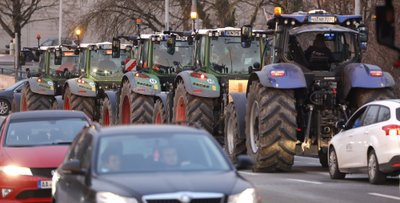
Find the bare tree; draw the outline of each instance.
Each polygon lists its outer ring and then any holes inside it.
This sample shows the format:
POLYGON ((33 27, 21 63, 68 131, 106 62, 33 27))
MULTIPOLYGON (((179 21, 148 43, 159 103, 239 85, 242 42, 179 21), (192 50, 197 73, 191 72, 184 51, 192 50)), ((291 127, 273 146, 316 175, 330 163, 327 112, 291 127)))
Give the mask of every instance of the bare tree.
MULTIPOLYGON (((30 23, 32 15, 36 12, 41 10, 55 5, 54 0, 50 1, 46 3, 42 2, 42 0, 2 0, 0 3, 0 24, 1 26, 11 38, 17 38, 17 43, 18 47, 16 47, 18 57, 20 55, 21 47, 21 30, 26 24, 30 23)), ((17 69, 21 68, 20 67, 20 63, 17 59, 17 69)))

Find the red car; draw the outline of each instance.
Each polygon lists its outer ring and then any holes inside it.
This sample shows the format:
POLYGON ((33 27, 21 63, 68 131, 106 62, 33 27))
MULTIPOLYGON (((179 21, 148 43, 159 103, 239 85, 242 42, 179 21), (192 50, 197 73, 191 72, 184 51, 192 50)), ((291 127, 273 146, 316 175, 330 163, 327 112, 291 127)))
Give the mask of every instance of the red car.
POLYGON ((51 182, 52 176, 55 170, 62 162, 69 147, 78 132, 86 126, 91 124, 90 120, 83 112, 75 111, 51 110, 44 111, 34 111, 13 113, 7 117, 2 123, 0 127, 0 203, 9 203, 20 202, 24 203, 51 202, 51 182))

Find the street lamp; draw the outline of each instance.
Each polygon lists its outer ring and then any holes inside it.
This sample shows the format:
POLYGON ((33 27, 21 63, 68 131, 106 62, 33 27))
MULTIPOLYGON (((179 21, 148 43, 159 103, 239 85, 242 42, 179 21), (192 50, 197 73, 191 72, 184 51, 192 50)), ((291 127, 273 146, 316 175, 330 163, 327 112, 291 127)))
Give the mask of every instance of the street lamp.
POLYGON ((198 17, 197 10, 197 2, 196 0, 192 0, 191 12, 192 26, 193 31, 197 30, 196 29, 195 22, 198 17))
POLYGON ((80 44, 80 39, 81 31, 79 28, 75 30, 75 33, 77 37, 77 43, 79 47, 80 44))

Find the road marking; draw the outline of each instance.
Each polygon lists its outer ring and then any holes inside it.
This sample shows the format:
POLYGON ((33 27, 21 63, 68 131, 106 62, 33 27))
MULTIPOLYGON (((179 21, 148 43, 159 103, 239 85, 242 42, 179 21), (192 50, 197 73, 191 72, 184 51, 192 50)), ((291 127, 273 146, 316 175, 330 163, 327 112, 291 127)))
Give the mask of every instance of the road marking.
POLYGON ((323 183, 315 181, 310 181, 298 179, 287 179, 287 180, 299 182, 307 183, 321 185, 319 184, 323 184, 323 183))
POLYGON ((377 193, 368 193, 369 195, 381 197, 388 198, 389 199, 400 200, 400 197, 388 195, 377 193))
POLYGON ((239 171, 239 173, 247 175, 250 175, 255 176, 260 174, 258 174, 253 172, 239 171))

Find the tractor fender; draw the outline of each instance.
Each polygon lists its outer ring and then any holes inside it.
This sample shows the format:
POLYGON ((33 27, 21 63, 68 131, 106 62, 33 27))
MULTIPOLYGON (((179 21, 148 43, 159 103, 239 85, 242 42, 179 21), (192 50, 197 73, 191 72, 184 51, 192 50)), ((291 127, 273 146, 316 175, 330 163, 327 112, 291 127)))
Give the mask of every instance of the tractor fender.
POLYGON ((31 91, 38 94, 43 95, 55 95, 54 84, 54 83, 51 79, 45 78, 33 77, 28 79, 29 86, 31 91))
POLYGON ((301 68, 296 65, 287 63, 281 63, 277 64, 271 64, 264 66, 261 71, 253 72, 250 76, 250 82, 247 88, 248 89, 252 81, 259 80, 262 85, 266 87, 274 88, 279 89, 287 89, 306 88, 307 85, 304 74, 301 68), (277 71, 283 71, 283 75, 277 76, 272 75, 272 73, 277 71))
POLYGON ((246 93, 230 93, 229 96, 229 102, 233 103, 235 107, 236 115, 239 131, 239 137, 242 138, 246 138, 245 131, 245 122, 246 106, 247 102, 246 93))
MULTIPOLYGON (((161 92, 161 86, 159 78, 156 75, 147 73, 140 73, 135 71, 131 71, 126 73, 125 73, 122 81, 128 80, 130 84, 131 90, 136 93, 144 95, 148 95, 153 96, 161 92)), ((122 88, 122 83, 121 86, 122 88)))
POLYGON ((160 100, 165 108, 166 104, 167 106, 167 97, 168 93, 166 92, 161 92, 155 95, 155 100, 153 101, 160 100))
POLYGON ((20 107, 21 93, 17 92, 19 93, 14 93, 13 98, 12 107, 12 111, 14 112, 18 112, 20 111, 20 107))
POLYGON ((387 72, 383 72, 381 68, 375 65, 358 63, 352 63, 344 66, 344 95, 346 98, 352 88, 383 88, 392 87, 396 84, 391 74, 387 72), (380 71, 383 73, 382 76, 372 76, 373 71, 380 71))
MULTIPOLYGON (((74 78, 66 81, 65 85, 67 85, 69 88, 72 94, 75 95, 86 97, 96 97, 96 86, 95 81, 87 78, 74 78)), ((65 91, 65 86, 64 88, 65 91)))
POLYGON ((179 73, 175 80, 174 86, 176 87, 177 83, 181 80, 183 81, 186 91, 191 95, 197 96, 199 97, 214 98, 218 98, 220 95, 220 86, 218 80, 214 75, 206 73, 200 72, 196 72, 189 70, 187 71, 183 71, 179 73), (204 75, 204 78, 201 78, 200 75, 204 75))
POLYGON ((112 112, 114 112, 112 116, 114 117, 114 121, 118 119, 117 115, 119 111, 119 96, 117 91, 113 91, 109 90, 104 92, 105 96, 106 97, 108 98, 111 104, 112 112))
POLYGON ((55 99, 57 103, 57 109, 64 109, 64 101, 61 95, 57 95, 59 96, 55 96, 55 99))

